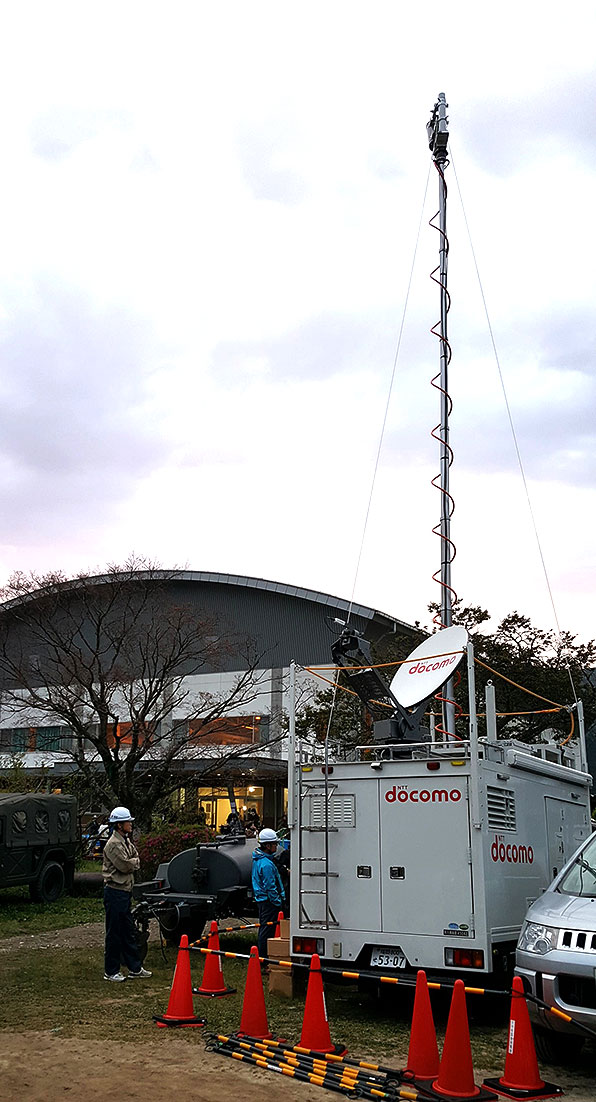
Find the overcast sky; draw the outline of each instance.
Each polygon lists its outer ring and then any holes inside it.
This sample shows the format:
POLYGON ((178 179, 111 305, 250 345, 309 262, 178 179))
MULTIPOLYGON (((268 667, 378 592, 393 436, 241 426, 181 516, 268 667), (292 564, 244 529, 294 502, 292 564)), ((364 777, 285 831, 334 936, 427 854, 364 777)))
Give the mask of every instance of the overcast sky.
POLYGON ((584 639, 594 636, 596 374, 595 370, 596 12, 593 3, 506 2, 480 11, 477 3, 227 2, 23 2, 0 16, 1 175, 0 322, 2 381, 0 409, 1 581, 16 569, 93 569, 136 552, 172 566, 258 576, 350 597, 406 620, 427 622, 426 605, 440 595, 430 576, 439 565, 439 494, 429 486, 439 460, 430 432, 438 417, 437 396, 429 384, 438 367, 437 341, 428 332, 439 316, 438 293, 427 274, 435 266, 438 234, 427 225, 439 202, 424 129, 439 91, 447 93, 451 136, 448 207, 451 364, 455 587, 464 601, 484 605, 496 618, 516 608, 549 629, 555 621, 503 398, 465 221, 469 225, 559 623, 584 639), (358 574, 357 561, 412 263, 413 278, 379 468, 358 574))

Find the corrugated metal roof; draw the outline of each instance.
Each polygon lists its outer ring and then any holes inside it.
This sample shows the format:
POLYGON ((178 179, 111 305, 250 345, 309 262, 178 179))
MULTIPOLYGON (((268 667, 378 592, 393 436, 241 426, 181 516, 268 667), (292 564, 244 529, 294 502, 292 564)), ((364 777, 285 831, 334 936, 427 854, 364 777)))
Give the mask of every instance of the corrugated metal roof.
MULTIPOLYGON (((329 594, 284 583, 254 577, 203 571, 179 570, 171 570, 139 571, 135 574, 140 578, 151 576, 157 579, 202 582, 242 587, 263 589, 272 592, 329 605, 347 612, 351 605, 347 599, 334 596, 329 594)), ((351 609, 353 615, 368 620, 372 618, 380 618, 393 622, 408 631, 413 630, 413 626, 388 613, 352 602, 351 609)), ((96 584, 109 580, 105 574, 82 579, 75 579, 64 583, 66 588, 70 585, 79 587, 83 584, 96 584)), ((9 606, 12 602, 5 602, 9 606)))
MULTIPOLYGON (((334 620, 346 621, 350 604, 348 600, 317 591, 270 580, 230 574, 184 570, 137 571, 133 577, 161 582, 177 604, 182 603, 197 613, 197 618, 216 618, 222 630, 234 633, 239 651, 243 649, 242 639, 251 638, 268 668, 287 668, 292 660, 302 665, 318 664, 329 661, 333 638, 341 632, 341 625, 334 620)), ((387 614, 355 603, 351 607, 350 618, 352 626, 373 641, 390 632, 402 633, 409 637, 414 630, 412 626, 387 614)), ((99 585, 110 580, 105 574, 91 578, 64 582, 64 588, 76 590, 85 585, 99 585)), ((238 669, 239 653, 223 663, 223 669, 238 669)))

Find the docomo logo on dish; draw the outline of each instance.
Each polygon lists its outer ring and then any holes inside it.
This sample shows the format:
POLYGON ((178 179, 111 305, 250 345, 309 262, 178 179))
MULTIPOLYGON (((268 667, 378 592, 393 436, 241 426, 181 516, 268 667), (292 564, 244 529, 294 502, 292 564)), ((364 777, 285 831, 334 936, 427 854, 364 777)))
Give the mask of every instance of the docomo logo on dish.
POLYGON ((458 789, 446 790, 448 789, 422 790, 408 790, 404 788, 397 789, 395 785, 386 791, 385 796, 386 802, 392 803, 396 802, 403 803, 409 802, 416 803, 437 803, 458 802, 462 797, 462 792, 458 789))
POLYGON ((457 653, 438 659, 428 661, 424 658, 413 663, 408 669, 408 674, 422 674, 447 668, 460 661, 461 653, 457 653))
POLYGON ((491 846, 491 857, 494 862, 511 863, 532 864, 534 859, 534 852, 532 846, 505 843, 499 840, 499 836, 495 835, 495 839, 491 846))

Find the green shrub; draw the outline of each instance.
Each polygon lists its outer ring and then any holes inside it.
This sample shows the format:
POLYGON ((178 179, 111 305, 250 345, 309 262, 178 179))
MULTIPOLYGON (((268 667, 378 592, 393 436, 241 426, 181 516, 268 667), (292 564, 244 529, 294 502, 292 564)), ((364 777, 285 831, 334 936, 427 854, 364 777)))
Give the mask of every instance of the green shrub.
POLYGON ((186 826, 165 826, 158 831, 141 835, 137 843, 137 847, 140 859, 142 878, 149 879, 154 876, 159 864, 168 861, 178 853, 186 849, 191 848, 199 843, 213 841, 215 836, 213 829, 197 824, 186 826))

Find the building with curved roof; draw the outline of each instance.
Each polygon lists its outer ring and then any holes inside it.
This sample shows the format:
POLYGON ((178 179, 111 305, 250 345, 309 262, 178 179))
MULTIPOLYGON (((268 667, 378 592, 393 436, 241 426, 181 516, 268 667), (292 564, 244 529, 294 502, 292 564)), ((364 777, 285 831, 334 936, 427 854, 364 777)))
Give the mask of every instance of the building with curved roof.
MULTIPOLYGON (((292 661, 301 668, 331 664, 331 645, 349 618, 350 624, 374 644, 391 636, 402 636, 408 651, 415 632, 410 625, 381 611, 334 596, 288 584, 246 576, 187 570, 175 571, 136 571, 130 578, 159 588, 162 607, 182 609, 199 621, 218 625, 218 630, 231 641, 226 653, 220 654, 216 667, 203 662, 199 671, 190 666, 184 671, 190 694, 224 694, 247 665, 247 644, 257 657, 257 693, 202 737, 196 752, 188 751, 176 764, 184 790, 184 772, 192 773, 197 753, 213 761, 212 793, 198 792, 209 821, 219 824, 229 803, 229 792, 222 793, 218 784, 218 762, 225 758, 228 777, 232 774, 241 806, 255 806, 261 815, 277 819, 281 814, 286 776, 281 724, 288 705, 288 674, 292 661)), ((11 708, 3 707, 0 713, 0 752, 5 762, 17 753, 29 769, 50 764, 54 777, 73 769, 69 729, 31 711, 26 724, 11 708)), ((110 574, 60 583, 61 596, 74 608, 81 599, 81 590, 101 590, 113 583, 110 574)), ((180 731, 189 720, 182 705, 173 707, 170 721, 173 732, 180 731)), ((17 604, 35 600, 36 593, 24 595, 0 607, 8 617, 17 604)), ((36 652, 29 660, 39 662, 43 660, 36 652)), ((127 721, 120 715, 123 731, 127 721)))

